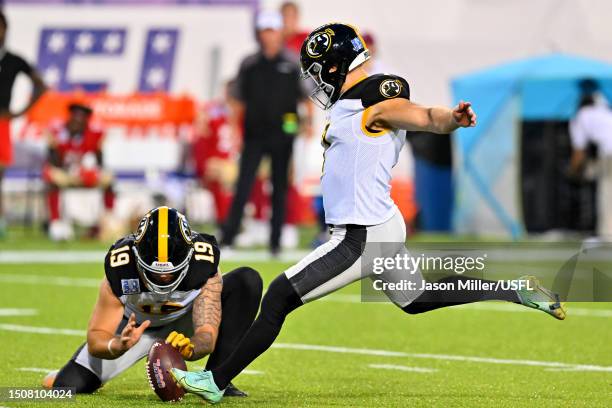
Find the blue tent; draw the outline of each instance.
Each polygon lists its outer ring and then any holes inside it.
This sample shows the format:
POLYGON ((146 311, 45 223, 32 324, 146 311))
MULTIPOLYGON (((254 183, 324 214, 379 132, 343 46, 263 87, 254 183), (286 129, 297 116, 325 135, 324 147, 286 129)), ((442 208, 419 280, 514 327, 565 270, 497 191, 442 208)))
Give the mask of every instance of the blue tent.
POLYGON ((517 238, 523 231, 518 184, 518 146, 521 120, 568 120, 575 112, 579 96, 577 81, 587 77, 597 80, 608 100, 612 101, 612 64, 586 58, 561 54, 552 54, 514 61, 454 78, 452 82, 453 100, 469 100, 478 114, 479 125, 475 128, 457 130, 454 143, 456 170, 456 201, 453 221, 455 230, 462 233, 503 234, 517 238))

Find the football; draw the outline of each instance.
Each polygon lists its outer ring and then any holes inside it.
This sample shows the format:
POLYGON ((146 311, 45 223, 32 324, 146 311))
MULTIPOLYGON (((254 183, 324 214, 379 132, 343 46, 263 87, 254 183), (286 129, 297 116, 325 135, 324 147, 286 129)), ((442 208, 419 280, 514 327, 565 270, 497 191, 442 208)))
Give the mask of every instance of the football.
POLYGON ((173 402, 181 401, 185 393, 183 389, 176 384, 170 372, 170 368, 187 369, 184 359, 178 351, 162 340, 157 340, 152 346, 147 357, 146 368, 147 375, 150 386, 162 401, 173 402))

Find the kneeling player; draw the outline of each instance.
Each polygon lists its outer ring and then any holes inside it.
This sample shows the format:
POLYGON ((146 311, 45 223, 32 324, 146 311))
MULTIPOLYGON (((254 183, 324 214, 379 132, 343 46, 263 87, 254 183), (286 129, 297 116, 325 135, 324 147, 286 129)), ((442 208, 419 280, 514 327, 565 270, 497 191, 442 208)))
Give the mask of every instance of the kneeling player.
MULTIPOLYGON (((320 27, 311 33, 304 43, 301 53, 302 73, 315 81, 316 87, 311 98, 328 112, 322 143, 326 151, 321 186, 327 224, 333 225, 331 239, 272 281, 263 300, 260 314, 231 356, 219 366, 210 370, 191 372, 173 369, 173 374, 183 388, 212 402, 220 401, 230 381, 271 345, 279 333, 287 315, 297 308, 365 277, 372 278, 373 273, 366 260, 362 266, 365 247, 383 248, 401 256, 408 254, 404 244, 406 236, 404 219, 390 196, 391 173, 406 139, 406 130, 427 131, 437 133, 449 133, 460 127, 476 126, 476 116, 469 103, 461 103, 453 109, 421 106, 410 101, 408 81, 394 75, 369 75, 362 65, 369 59, 369 53, 363 40, 354 27, 337 23, 320 27)), ((556 295, 541 287, 534 278, 530 278, 530 290, 437 291, 428 289, 385 292, 394 303, 410 314, 426 312, 437 308, 486 300, 505 300, 541 310, 559 319, 565 319, 565 312, 556 295)), ((419 272, 413 274, 405 270, 392 269, 375 278, 389 283, 412 282, 420 289, 423 278, 419 272)), ((444 279, 440 284, 464 282, 472 278, 456 275, 444 279)), ((495 288, 494 282, 481 280, 476 285, 489 284, 495 288)))
MULTIPOLYGON (((144 216, 136 232, 117 241, 110 249, 105 259, 105 277, 101 283, 98 299, 88 326, 86 343, 79 348, 69 362, 58 372, 46 377, 44 385, 48 387, 74 387, 78 393, 91 393, 147 355, 155 339, 162 338, 179 350, 186 360, 195 361, 209 355, 206 367, 214 368, 229 356, 252 323, 259 307, 262 289, 262 280, 256 271, 247 267, 239 268, 222 276, 218 269, 220 253, 214 236, 193 232, 184 216, 173 208, 157 207, 144 216)), ((236 396, 247 395, 232 386, 230 394, 236 396)))

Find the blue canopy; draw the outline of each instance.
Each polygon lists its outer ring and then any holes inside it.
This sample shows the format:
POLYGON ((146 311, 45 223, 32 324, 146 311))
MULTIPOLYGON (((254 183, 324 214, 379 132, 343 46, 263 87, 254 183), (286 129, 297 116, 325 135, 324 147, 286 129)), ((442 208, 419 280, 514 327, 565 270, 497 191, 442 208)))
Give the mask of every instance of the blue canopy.
POLYGON ((455 148, 459 158, 458 178, 465 177, 469 178, 457 183, 458 206, 455 210, 455 224, 462 222, 464 217, 471 217, 469 224, 474 225, 475 210, 474 201, 467 196, 467 191, 461 191, 462 186, 467 187, 470 194, 478 193, 512 236, 519 236, 522 230, 522 222, 516 214, 512 214, 493 192, 495 183, 499 183, 498 179, 516 152, 516 145, 508 145, 508 136, 501 133, 509 133, 513 120, 568 120, 575 113, 579 97, 578 81, 584 78, 591 78, 597 81, 608 100, 612 101, 612 64, 586 58, 561 54, 550 54, 510 62, 457 77, 451 81, 454 100, 469 100, 477 113, 479 123, 476 128, 459 129, 456 136, 455 148), (482 154, 483 150, 487 151, 487 157, 482 154), (475 149, 482 150, 479 155, 475 149))

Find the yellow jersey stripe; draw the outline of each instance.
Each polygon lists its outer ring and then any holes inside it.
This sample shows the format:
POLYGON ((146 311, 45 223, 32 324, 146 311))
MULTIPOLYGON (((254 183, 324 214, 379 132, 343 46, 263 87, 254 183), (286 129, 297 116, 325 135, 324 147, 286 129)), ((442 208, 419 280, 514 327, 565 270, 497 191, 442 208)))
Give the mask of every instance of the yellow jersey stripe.
POLYGON ((380 130, 372 131, 367 128, 367 124, 368 118, 370 111, 371 106, 364 110, 362 114, 361 125, 361 129, 363 133, 369 137, 379 137, 387 133, 388 129, 384 130, 380 130))
POLYGON ((159 207, 158 216, 158 262, 168 262, 168 207, 159 207))

